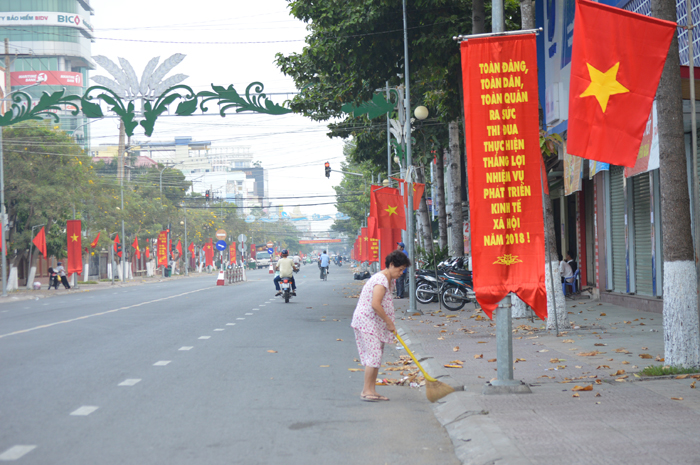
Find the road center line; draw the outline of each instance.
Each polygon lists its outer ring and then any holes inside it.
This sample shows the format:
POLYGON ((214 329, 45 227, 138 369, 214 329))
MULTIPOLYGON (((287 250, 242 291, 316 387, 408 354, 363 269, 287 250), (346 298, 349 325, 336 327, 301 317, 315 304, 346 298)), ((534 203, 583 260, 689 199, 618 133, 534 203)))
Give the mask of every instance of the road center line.
POLYGON ((163 301, 206 290, 215 288, 215 286, 199 289, 176 295, 153 300, 119 308, 83 316, 72 319, 51 323, 9 333, 0 335, 0 339, 6 337, 25 333, 54 326, 73 322, 89 318, 117 312, 121 310, 125 310, 163 301))
POLYGON ((69 414, 72 416, 85 416, 89 415, 98 409, 100 407, 94 406, 81 406, 81 407, 69 414))
POLYGON ((140 379, 127 379, 117 385, 120 386, 133 386, 142 380, 140 379))

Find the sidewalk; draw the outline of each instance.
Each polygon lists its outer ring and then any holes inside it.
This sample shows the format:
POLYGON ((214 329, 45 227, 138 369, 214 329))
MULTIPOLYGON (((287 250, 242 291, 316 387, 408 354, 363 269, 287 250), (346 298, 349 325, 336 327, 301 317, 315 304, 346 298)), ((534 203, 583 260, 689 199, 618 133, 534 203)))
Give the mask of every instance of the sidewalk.
POLYGON ((5 298, 0 297, 0 304, 20 301, 25 300, 34 300, 69 294, 114 288, 130 287, 138 285, 149 284, 164 282, 171 280, 184 279, 194 277, 213 276, 216 281, 216 273, 191 273, 190 276, 180 275, 176 275, 166 278, 159 275, 151 277, 139 277, 123 282, 115 279, 114 284, 110 281, 103 282, 101 281, 96 284, 80 284, 76 287, 69 289, 65 289, 60 283, 58 289, 48 289, 44 283, 41 290, 30 290, 23 287, 17 290, 8 292, 8 296, 5 298))
POLYGON ((429 357, 424 365, 429 373, 454 386, 464 386, 464 391, 458 391, 433 405, 435 414, 451 436, 458 458, 466 464, 700 464, 700 386, 693 388, 698 380, 689 375, 686 379, 638 377, 635 373, 649 365, 661 365, 664 352, 662 316, 593 301, 566 301, 572 328, 559 336, 544 330, 543 321, 513 320, 514 378, 531 385, 532 394, 482 395, 483 384, 496 376, 495 324, 471 303, 459 312, 439 311, 438 304, 417 305, 424 314, 410 316, 403 312, 408 306, 408 299, 396 301, 397 327, 405 334, 418 358, 429 357), (573 392, 572 387, 591 385, 592 391, 573 392), (457 361, 463 363, 463 368, 444 368, 445 364, 457 361))

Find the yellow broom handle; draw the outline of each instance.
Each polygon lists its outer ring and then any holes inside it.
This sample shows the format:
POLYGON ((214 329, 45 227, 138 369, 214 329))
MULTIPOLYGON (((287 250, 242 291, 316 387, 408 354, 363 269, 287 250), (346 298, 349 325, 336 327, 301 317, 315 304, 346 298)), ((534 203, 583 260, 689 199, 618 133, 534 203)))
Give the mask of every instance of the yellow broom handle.
POLYGON ((404 348, 416 364, 424 376, 424 378, 428 381, 435 382, 436 380, 427 374, 422 367, 418 361, 397 332, 395 335, 398 340, 403 346, 404 348))

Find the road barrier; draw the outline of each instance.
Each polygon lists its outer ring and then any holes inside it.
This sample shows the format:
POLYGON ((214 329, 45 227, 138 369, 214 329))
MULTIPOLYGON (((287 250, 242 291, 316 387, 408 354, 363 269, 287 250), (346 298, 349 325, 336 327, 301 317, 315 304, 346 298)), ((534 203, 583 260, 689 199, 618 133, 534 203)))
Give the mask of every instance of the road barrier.
POLYGON ((244 275, 244 271, 242 266, 233 266, 232 268, 228 268, 225 273, 226 278, 225 279, 227 283, 231 284, 237 282, 244 281, 245 277, 244 275))

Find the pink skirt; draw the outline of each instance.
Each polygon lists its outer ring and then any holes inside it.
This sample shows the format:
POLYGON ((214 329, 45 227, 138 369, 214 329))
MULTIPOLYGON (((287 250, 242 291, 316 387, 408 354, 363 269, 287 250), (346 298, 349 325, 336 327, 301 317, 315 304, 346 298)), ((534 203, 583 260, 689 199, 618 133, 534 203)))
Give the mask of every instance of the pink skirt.
POLYGON ((377 336, 359 331, 360 330, 355 329, 355 336, 361 363, 367 367, 379 368, 381 365, 384 347, 384 343, 380 341, 377 336))

